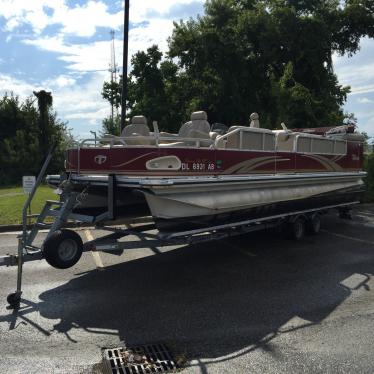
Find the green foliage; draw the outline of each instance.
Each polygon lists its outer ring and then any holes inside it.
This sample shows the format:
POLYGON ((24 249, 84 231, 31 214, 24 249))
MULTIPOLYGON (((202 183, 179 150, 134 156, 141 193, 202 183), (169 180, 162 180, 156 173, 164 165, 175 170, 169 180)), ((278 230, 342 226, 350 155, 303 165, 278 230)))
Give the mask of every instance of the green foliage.
POLYGON ((104 82, 103 87, 102 93, 102 97, 107 100, 110 104, 117 108, 119 108, 121 104, 121 86, 118 82, 112 81, 114 82, 104 82))
MULTIPOLYGON (((342 108, 350 89, 339 84, 332 65, 332 53, 353 55, 358 49, 361 37, 374 35, 373 0, 328 0, 207 0, 205 6, 205 16, 174 24, 173 34, 169 40, 169 51, 164 57, 155 45, 144 52, 138 52, 132 59, 133 69, 128 81, 129 85, 128 107, 129 115, 144 114, 151 120, 158 120, 163 129, 176 130, 193 110, 207 110, 211 122, 222 122, 229 125, 248 124, 248 118, 253 111, 259 112, 262 126, 270 128, 278 127, 281 122, 286 122, 289 127, 306 127, 338 125, 346 118, 342 108)), ((120 87, 109 87, 106 82, 103 93, 104 98, 112 100, 120 95, 120 87)))
POLYGON ((116 135, 114 136, 119 136, 121 132, 121 125, 120 116, 117 116, 113 118, 111 117, 105 118, 103 121, 102 130, 100 135, 103 136, 107 134, 116 135))
POLYGON ((367 192, 366 193, 365 200, 368 202, 373 202, 374 200, 374 153, 369 153, 371 154, 366 155, 364 161, 364 169, 367 173, 367 177, 365 179, 365 183, 367 192))
MULTIPOLYGON (((22 222, 22 212, 23 206, 27 198, 27 195, 23 193, 22 187, 14 187, 12 188, 0 188, 0 225, 21 224, 22 222)), ((56 200, 56 196, 53 191, 49 186, 42 185, 38 188, 31 205, 31 213, 37 213, 41 211, 44 206, 46 200, 56 200)), ((20 183, 19 179, 17 182, 20 183)))
POLYGON ((66 129, 66 125, 58 120, 55 113, 51 111, 50 107, 52 98, 47 99, 47 106, 38 108, 44 110, 40 112, 35 107, 34 102, 31 97, 27 99, 22 103, 17 96, 10 95, 6 95, 0 99, 0 185, 6 185, 21 181, 22 175, 30 174, 37 175, 43 162, 47 150, 50 145, 56 142, 57 146, 54 158, 50 165, 49 172, 58 172, 63 169, 65 143, 69 141, 70 137, 66 129))

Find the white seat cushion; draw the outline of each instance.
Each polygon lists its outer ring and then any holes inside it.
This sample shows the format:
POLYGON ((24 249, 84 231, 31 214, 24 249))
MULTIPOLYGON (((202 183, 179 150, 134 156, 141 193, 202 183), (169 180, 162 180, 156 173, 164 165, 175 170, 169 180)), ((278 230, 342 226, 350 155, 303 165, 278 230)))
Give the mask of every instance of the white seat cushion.
POLYGON ((130 139, 125 141, 129 145, 146 145, 155 144, 149 139, 145 139, 143 138, 151 136, 149 128, 147 124, 147 119, 143 116, 134 116, 131 121, 131 124, 127 125, 123 130, 120 137, 138 137, 138 139, 130 139))

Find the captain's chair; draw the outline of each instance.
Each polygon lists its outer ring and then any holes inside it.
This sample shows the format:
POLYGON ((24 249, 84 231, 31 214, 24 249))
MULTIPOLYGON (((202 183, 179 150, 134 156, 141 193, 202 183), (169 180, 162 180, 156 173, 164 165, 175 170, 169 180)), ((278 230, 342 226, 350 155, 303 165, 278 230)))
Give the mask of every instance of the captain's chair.
POLYGON ((141 115, 142 116, 135 116, 131 118, 131 124, 127 125, 123 130, 120 136, 125 138, 130 137, 134 138, 137 137, 137 139, 129 139, 125 140, 128 145, 149 145, 153 143, 150 139, 146 139, 143 137, 149 137, 151 136, 146 117, 141 115))
POLYGON ((207 113, 203 111, 202 111, 191 113, 190 137, 192 132, 197 135, 201 135, 203 137, 209 137, 210 128, 210 124, 207 120, 207 113))
POLYGON ((210 138, 210 125, 207 119, 207 113, 204 111, 200 111, 191 113, 191 121, 181 126, 178 136, 181 137, 200 139, 207 139, 207 141, 200 142, 200 146, 209 146, 213 143, 210 138))
POLYGON ((210 137, 210 125, 207 119, 207 114, 203 111, 191 113, 191 120, 183 124, 180 128, 178 134, 171 134, 163 132, 161 134, 160 141, 166 146, 195 146, 198 142, 199 146, 208 147, 213 144, 213 142, 210 137), (188 138, 197 139, 204 139, 199 142, 195 141, 184 140, 188 138), (162 137, 175 138, 174 142, 169 140, 163 140, 162 137))

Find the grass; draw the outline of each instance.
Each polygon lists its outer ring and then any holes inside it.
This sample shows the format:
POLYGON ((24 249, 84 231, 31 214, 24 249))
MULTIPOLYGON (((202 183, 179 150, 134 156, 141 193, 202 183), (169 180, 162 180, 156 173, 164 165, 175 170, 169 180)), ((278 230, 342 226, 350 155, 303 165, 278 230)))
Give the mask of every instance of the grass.
POLYGON ((362 202, 367 203, 373 203, 374 201, 374 191, 370 190, 367 190, 362 200, 362 202))
MULTIPOLYGON (((9 188, 0 188, 0 225, 22 224, 22 211, 24 203, 27 199, 27 195, 23 193, 22 187, 13 187, 9 188)), ((58 200, 57 195, 53 193, 53 189, 47 186, 40 186, 37 191, 31 204, 31 212, 32 214, 40 212, 46 200, 58 200)))

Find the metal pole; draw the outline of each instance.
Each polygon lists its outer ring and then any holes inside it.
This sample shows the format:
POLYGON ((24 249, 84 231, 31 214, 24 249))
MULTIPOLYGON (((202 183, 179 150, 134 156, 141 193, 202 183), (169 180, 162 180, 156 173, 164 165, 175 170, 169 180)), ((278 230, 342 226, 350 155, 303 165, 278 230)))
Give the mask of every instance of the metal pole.
POLYGON ((26 201, 23 207, 22 214, 22 240, 23 246, 24 246, 28 245, 27 240, 27 212, 28 208, 30 205, 36 191, 42 181, 42 180, 51 160, 53 156, 54 151, 56 147, 56 143, 54 143, 51 147, 42 167, 36 180, 35 184, 26 201))
POLYGON ((126 103, 128 91, 127 83, 128 69, 128 46, 129 24, 129 0, 125 0, 124 21, 124 30, 123 53, 123 62, 122 85, 121 109, 121 132, 125 126, 126 108, 126 103))
POLYGON ((90 131, 90 133, 94 135, 95 141, 95 147, 97 144, 97 133, 94 131, 90 131))

